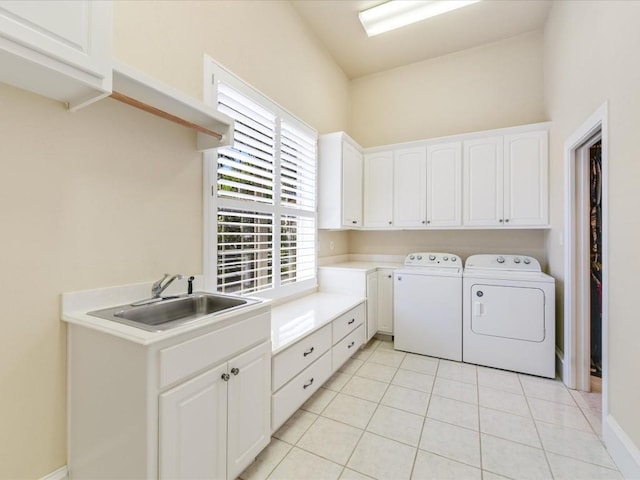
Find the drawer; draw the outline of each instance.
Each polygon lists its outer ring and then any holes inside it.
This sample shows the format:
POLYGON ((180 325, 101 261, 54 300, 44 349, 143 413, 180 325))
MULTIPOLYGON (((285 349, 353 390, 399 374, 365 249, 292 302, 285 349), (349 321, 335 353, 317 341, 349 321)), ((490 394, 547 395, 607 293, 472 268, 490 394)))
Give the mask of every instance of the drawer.
POLYGON ((212 366, 257 344, 270 339, 270 312, 238 321, 226 327, 208 333, 165 349, 160 350, 159 354, 160 370, 160 389, 170 385, 181 379, 207 367, 212 366))
POLYGON ((364 323, 365 317, 365 303, 360 304, 339 317, 332 322, 333 326, 333 330, 332 343, 335 344, 351 332, 358 326, 364 323))
POLYGON ((303 338, 290 347, 274 356, 272 360, 272 391, 274 392, 303 370, 331 348, 332 343, 331 338, 331 324, 327 325, 314 333, 303 338))
POLYGON ((272 411, 271 424, 272 432, 274 432, 307 400, 326 382, 331 375, 331 352, 328 351, 306 369, 278 391, 272 397, 272 411))
POLYGON ((364 325, 360 325, 358 328, 342 340, 332 348, 332 368, 334 372, 341 367, 358 349, 363 344, 365 335, 365 329, 364 325))

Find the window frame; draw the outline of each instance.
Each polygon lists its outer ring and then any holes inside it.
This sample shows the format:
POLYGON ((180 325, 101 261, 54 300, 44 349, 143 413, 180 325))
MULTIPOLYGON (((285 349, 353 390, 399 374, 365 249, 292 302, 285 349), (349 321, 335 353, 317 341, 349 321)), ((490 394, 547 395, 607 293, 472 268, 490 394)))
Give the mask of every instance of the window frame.
POLYGON ((217 217, 218 207, 269 213, 273 215, 273 241, 272 288, 251 293, 247 296, 276 300, 311 292, 317 290, 318 254, 318 235, 317 220, 318 198, 318 179, 317 130, 298 118, 211 58, 205 54, 204 67, 204 100, 207 105, 217 108, 217 94, 216 81, 220 80, 258 104, 276 114, 276 131, 274 173, 273 204, 226 199, 220 199, 217 194, 217 171, 218 149, 207 151, 203 156, 203 269, 205 290, 218 292, 217 277, 218 259, 217 228, 217 217), (316 156, 315 167, 315 204, 313 210, 284 206, 281 197, 280 167, 281 137, 280 129, 283 118, 288 123, 314 133, 315 139, 316 156), (289 216, 312 219, 314 224, 313 234, 314 238, 313 260, 314 264, 313 277, 282 284, 280 250, 282 237, 280 228, 281 220, 289 216))

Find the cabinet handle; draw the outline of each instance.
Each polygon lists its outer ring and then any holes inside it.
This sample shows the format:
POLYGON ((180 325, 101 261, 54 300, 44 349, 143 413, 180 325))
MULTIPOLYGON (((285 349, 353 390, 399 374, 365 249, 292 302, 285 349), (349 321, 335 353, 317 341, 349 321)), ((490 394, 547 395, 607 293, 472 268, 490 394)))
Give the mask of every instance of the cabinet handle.
POLYGON ((503 221, 503 219, 499 219, 499 222, 502 223, 503 221))
POLYGON ((238 375, 240 372, 239 368, 234 367, 234 368, 231 369, 231 373, 234 375, 238 375))
POLYGON ((355 341, 352 341, 348 346, 349 350, 351 348, 355 345, 355 341))
POLYGON ((230 377, 230 375, 226 373, 224 373, 221 375, 221 379, 224 381, 229 381, 230 377))
POLYGON ((391 225, 392 225, 392 221, 389 221, 388 224, 391 225))
POLYGON ((353 220, 352 223, 353 224, 357 224, 357 220, 353 220))
POLYGON ((313 379, 312 377, 308 383, 303 385, 304 390, 305 389, 312 385, 314 381, 314 377, 313 379))
POLYGON ((505 222, 509 222, 509 219, 505 219, 505 222))
POLYGON ((311 347, 310 349, 304 352, 303 351, 303 356, 305 357, 312 353, 313 353, 314 349, 314 347, 311 347))
POLYGON ((355 318, 352 318, 348 323, 348 325, 350 325, 354 323, 355 322, 355 318))
POLYGON ((429 220, 428 219, 426 223, 429 224, 432 222, 429 220))
POLYGON ((427 221, 423 220, 421 223, 423 224, 428 223, 427 221))
POLYGON ((387 278, 391 279, 392 277, 392 275, 388 275, 387 278))

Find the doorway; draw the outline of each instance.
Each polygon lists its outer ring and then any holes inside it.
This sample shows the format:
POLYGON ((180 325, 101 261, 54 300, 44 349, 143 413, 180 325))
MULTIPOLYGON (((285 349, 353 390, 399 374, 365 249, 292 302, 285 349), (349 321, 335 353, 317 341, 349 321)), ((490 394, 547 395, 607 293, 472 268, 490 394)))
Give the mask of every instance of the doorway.
POLYGON ((593 388, 602 390, 602 416, 608 413, 607 402, 608 262, 607 246, 607 106, 605 102, 565 143, 565 280, 563 381, 570 388, 588 392, 592 390, 592 368, 602 381, 595 380, 593 388))

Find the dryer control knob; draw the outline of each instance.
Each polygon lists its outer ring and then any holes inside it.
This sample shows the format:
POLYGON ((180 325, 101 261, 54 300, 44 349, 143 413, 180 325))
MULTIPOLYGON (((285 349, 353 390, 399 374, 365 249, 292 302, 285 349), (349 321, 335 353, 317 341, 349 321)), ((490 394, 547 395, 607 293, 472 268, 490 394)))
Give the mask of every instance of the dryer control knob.
POLYGON ((498 256, 500 257, 497 257, 497 261, 500 265, 501 264, 505 262, 505 260, 502 256, 498 256))
POLYGON ((524 258, 524 263, 527 264, 527 265, 531 263, 530 259, 526 258, 524 258))
POLYGON ((454 256, 452 256, 451 259, 452 262, 454 262, 458 259, 454 256))
POLYGON ((436 256, 432 254, 430 255, 429 256, 429 260, 433 261, 434 260, 436 259, 436 256))
POLYGON ((418 260, 422 260, 423 257, 420 255, 418 255, 417 258, 418 260))
POLYGON ((519 264, 521 261, 519 257, 515 257, 514 259, 514 263, 519 264))
POLYGON ((415 256, 414 255, 410 255, 409 258, 411 260, 415 259, 415 256))
POLYGON ((443 259, 444 261, 448 261, 449 260, 448 256, 444 256, 443 259))

